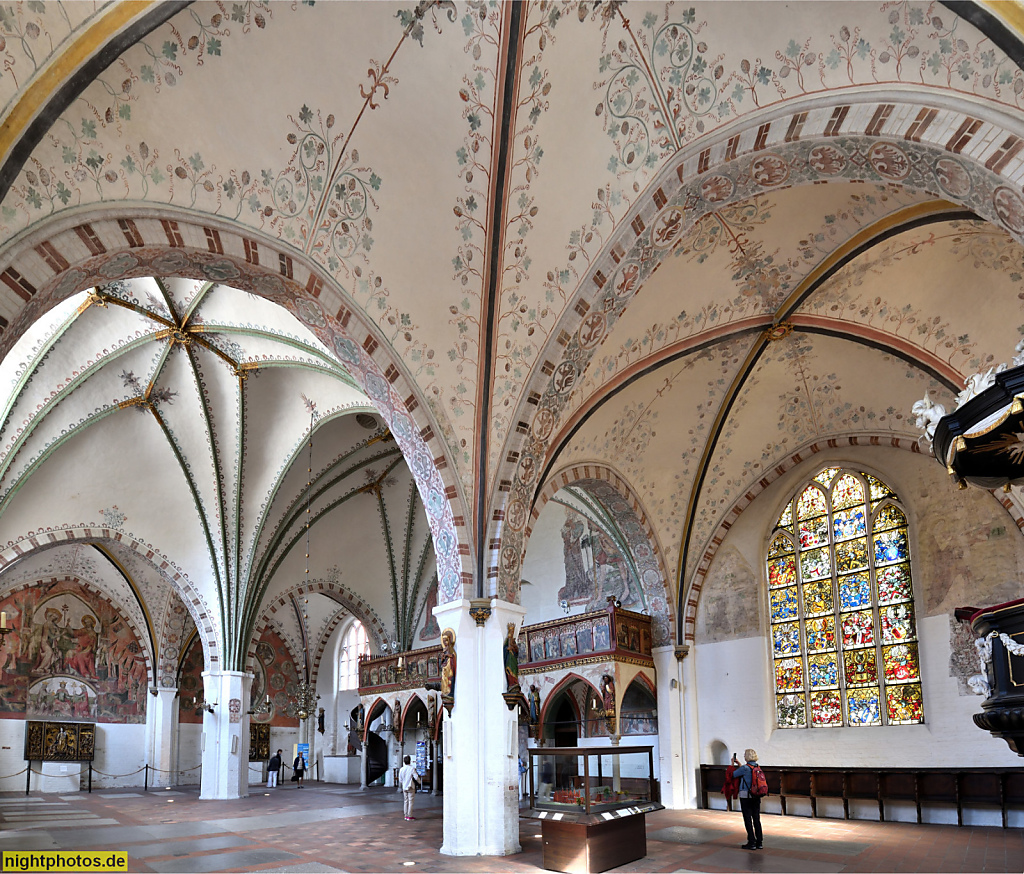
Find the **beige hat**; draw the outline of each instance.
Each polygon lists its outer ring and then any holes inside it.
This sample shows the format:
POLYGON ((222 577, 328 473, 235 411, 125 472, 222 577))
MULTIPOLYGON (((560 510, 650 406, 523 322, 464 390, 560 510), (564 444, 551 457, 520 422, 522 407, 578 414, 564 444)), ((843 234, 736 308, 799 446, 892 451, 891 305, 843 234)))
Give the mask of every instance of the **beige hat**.
POLYGON ((748 748, 745 751, 744 757, 745 761, 757 761, 758 757, 756 751, 753 749, 748 748))

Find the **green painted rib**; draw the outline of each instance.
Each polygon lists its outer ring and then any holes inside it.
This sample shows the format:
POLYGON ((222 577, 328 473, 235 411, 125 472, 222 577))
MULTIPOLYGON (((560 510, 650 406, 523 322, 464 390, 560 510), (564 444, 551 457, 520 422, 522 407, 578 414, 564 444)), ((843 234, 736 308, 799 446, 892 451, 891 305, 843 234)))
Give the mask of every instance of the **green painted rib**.
POLYGON ((202 526, 213 568, 217 589, 222 631, 226 628, 224 610, 224 589, 213 539, 210 531, 209 522, 204 511, 197 487, 190 473, 184 457, 179 450, 164 419, 154 407, 150 406, 150 410, 162 431, 185 479, 190 491, 197 514, 202 526))
MULTIPOLYGON (((90 366, 71 381, 55 396, 44 403, 31 420, 30 424, 14 443, 0 465, 0 482, 5 477, 16 456, 25 443, 35 432, 56 405, 65 400, 90 377, 110 363, 152 341, 152 334, 132 341, 117 351, 90 366)), ((13 411, 14 402, 18 397, 14 394, 9 411, 13 411)))
POLYGON ((52 454, 87 427, 92 426, 121 409, 115 404, 64 434, 42 452, 39 458, 27 468, 25 474, 19 477, 16 482, 0 501, 0 517, 5 512, 10 503, 23 486, 27 480, 52 454))

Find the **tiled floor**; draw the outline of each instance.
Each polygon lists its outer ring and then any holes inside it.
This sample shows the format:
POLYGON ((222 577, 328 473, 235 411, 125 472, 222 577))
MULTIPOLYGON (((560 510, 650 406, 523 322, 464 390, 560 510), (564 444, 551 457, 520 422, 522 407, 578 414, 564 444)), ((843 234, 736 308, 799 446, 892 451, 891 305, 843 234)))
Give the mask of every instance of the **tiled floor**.
MULTIPOLYGON (((448 857, 437 852, 442 838, 441 799, 419 794, 415 822, 403 821, 400 795, 391 790, 310 784, 300 792, 287 785, 268 794, 254 787, 251 797, 233 802, 198 801, 198 790, 136 792, 114 791, 65 796, 0 794, 0 850, 117 849, 129 852, 131 872, 271 871, 276 872, 525 872, 542 868, 541 843, 536 821, 521 822, 522 854, 506 857, 448 857)), ((756 853, 738 849, 744 837, 739 813, 692 811, 660 811, 647 817, 647 856, 617 870, 627 872, 705 871, 712 872, 941 872, 1024 871, 1024 834, 1023 830, 764 816, 765 849, 756 853)))

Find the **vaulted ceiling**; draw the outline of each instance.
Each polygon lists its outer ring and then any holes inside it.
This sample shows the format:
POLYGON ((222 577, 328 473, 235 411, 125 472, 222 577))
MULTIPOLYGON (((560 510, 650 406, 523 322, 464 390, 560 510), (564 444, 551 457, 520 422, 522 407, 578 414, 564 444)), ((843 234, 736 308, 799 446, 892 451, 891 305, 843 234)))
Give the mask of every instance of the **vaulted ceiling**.
POLYGON ((3 21, 7 126, 0 207, 0 348, 16 392, 3 427, 1 542, 67 520, 60 510, 17 490, 25 478, 78 476, 91 513, 115 504, 135 523, 155 466, 180 486, 159 511, 190 524, 131 528, 196 575, 216 579, 223 634, 241 630, 288 512, 305 482, 292 468, 315 402, 335 458, 367 438, 341 409, 376 409, 396 440, 360 451, 404 453, 434 534, 442 601, 485 592, 515 599, 535 501, 552 476, 585 464, 608 467, 629 484, 663 559, 667 603, 677 609, 715 532, 746 493, 785 458, 818 440, 861 435, 917 439, 908 409, 925 392, 948 406, 969 373, 1009 358, 1020 333, 1024 269, 1023 79, 1016 4, 844 2, 675 4, 533 0, 529 2, 66 4, 21 4, 3 21), (120 466, 112 481, 86 486, 83 458, 120 466), (290 328, 270 317, 268 298, 289 310, 290 328))

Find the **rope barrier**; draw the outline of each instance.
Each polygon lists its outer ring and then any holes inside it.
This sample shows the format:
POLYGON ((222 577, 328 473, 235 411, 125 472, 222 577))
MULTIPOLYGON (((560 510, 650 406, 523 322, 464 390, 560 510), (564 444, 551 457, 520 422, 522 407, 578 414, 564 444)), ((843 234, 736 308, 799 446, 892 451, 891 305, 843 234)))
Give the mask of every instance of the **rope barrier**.
POLYGON ((117 779, 123 777, 131 776, 135 774, 140 773, 146 769, 145 765, 135 771, 124 774, 112 774, 100 771, 100 770, 93 768, 93 773, 117 779))
POLYGON ((5 779, 12 778, 18 776, 25 773, 30 768, 26 767, 20 771, 13 774, 4 776, 0 776, 0 780, 5 779))

